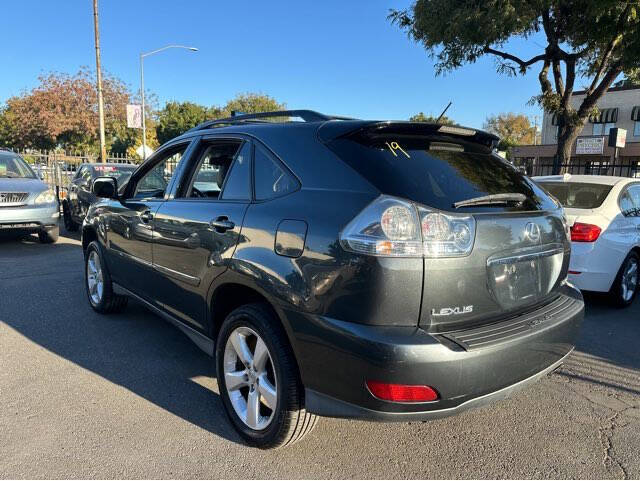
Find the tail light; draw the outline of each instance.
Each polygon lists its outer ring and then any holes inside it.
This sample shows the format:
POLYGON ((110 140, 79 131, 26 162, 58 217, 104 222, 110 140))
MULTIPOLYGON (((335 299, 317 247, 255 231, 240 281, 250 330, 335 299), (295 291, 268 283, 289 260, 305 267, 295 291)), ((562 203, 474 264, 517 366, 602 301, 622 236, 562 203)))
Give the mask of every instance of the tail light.
POLYGON ((432 387, 424 385, 414 385, 392 384, 368 380, 366 384, 369 390, 376 398, 387 401, 396 402, 430 402, 438 399, 438 393, 432 387))
POLYGON ((340 238, 342 246, 349 251, 379 256, 410 257, 455 257, 466 256, 471 252, 475 237, 475 220, 472 216, 452 215, 418 206, 410 202, 388 196, 381 196, 364 209, 343 231, 340 238))
POLYGON ((601 232, 601 228, 596 225, 576 222, 571 228, 571 242, 593 242, 597 240, 601 232))

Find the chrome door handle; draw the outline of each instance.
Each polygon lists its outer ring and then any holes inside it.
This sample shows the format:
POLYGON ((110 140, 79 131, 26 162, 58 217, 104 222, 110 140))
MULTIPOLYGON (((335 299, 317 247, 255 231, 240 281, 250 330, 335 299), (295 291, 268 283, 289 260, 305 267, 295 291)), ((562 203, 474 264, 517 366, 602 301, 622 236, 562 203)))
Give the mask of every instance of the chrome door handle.
POLYGON ((153 214, 149 211, 145 211, 140 215, 140 219, 144 222, 147 223, 153 220, 153 214))
POLYGON ((229 218, 225 216, 221 216, 216 219, 210 222, 210 226, 218 232, 222 233, 228 230, 233 230, 236 224, 231 221, 227 219, 229 218))

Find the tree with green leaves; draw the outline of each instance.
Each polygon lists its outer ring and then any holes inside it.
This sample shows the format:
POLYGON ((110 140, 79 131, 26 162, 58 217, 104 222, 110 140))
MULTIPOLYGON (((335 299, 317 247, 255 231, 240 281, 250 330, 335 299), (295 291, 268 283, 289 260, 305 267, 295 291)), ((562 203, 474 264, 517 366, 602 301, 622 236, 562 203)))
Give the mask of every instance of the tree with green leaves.
POLYGON ((445 125, 455 125, 454 121, 445 115, 442 116, 438 122, 438 118, 431 115, 426 115, 422 112, 418 112, 420 113, 414 115, 409 118, 409 121, 414 122, 439 123, 445 125))
POLYGON ((498 73, 513 75, 524 75, 532 68, 537 67, 541 93, 533 98, 548 112, 556 115, 558 122, 558 145, 554 171, 559 173, 559 166, 570 161, 572 145, 590 116, 597 113, 597 103, 616 79, 623 74, 634 80, 640 78, 640 0, 489 0, 485 1, 457 0, 418 0, 405 10, 392 10, 388 18, 406 31, 411 39, 422 45, 436 62, 436 73, 449 72, 486 55, 495 57, 498 73), (516 37, 541 50, 528 59, 508 50, 508 42, 516 37), (577 107, 572 106, 570 100, 578 81, 586 81, 585 96, 577 107), (538 45, 542 37, 545 45, 538 45))
MULTIPOLYGON (((59 148, 95 154, 99 154, 99 146, 96 84, 94 72, 85 67, 74 74, 54 72, 41 75, 38 79, 38 83, 32 90, 8 99, 5 106, 0 109, 0 145, 16 148, 54 149, 59 148)), ((106 72, 103 78, 103 89, 107 150, 125 151, 136 142, 136 131, 126 128, 126 105, 134 97, 125 83, 106 72)))
POLYGON ((230 117, 232 112, 243 113, 252 113, 284 110, 286 105, 265 94, 253 93, 243 93, 236 96, 221 107, 216 106, 208 107, 190 102, 168 102, 163 109, 157 113, 157 120, 156 133, 158 140, 161 144, 184 133, 188 130, 205 121, 219 118, 230 117))
POLYGON ((225 116, 230 116, 232 112, 245 113, 253 113, 275 111, 286 110, 286 103, 280 103, 269 95, 257 93, 243 93, 228 101, 227 103, 221 110, 221 114, 225 116))
POLYGON ((485 122, 483 128, 488 131, 495 134, 500 137, 499 150, 507 152, 507 158, 511 157, 511 148, 518 145, 529 145, 534 143, 536 134, 535 127, 531 125, 529 119, 526 115, 509 112, 487 117, 485 122))
POLYGON ((210 109, 204 106, 190 102, 179 102, 171 101, 166 104, 163 109, 157 112, 157 118, 156 133, 159 143, 162 144, 178 136, 197 125, 205 121, 216 117, 220 112, 216 109, 210 109))

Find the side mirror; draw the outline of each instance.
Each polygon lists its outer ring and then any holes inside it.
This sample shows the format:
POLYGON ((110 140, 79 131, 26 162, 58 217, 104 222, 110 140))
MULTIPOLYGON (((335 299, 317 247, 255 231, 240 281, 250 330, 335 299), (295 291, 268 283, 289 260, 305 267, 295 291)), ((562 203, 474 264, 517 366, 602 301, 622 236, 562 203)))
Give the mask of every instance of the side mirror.
POLYGON ((99 177, 94 180, 92 188, 93 193, 98 197, 103 198, 113 199, 117 199, 118 195, 117 180, 112 177, 99 177))

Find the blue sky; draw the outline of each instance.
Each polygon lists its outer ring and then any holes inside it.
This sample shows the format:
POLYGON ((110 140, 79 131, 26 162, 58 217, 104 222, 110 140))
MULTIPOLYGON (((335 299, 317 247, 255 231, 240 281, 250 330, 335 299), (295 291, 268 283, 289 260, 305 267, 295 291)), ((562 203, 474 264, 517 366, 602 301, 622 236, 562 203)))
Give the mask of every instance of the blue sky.
MULTIPOLYGON (((134 89, 139 89, 139 54, 171 43, 193 45, 201 49, 195 53, 179 50, 171 50, 145 59, 145 85, 161 100, 188 100, 207 105, 222 104, 239 92, 257 91, 271 95, 291 108, 310 108, 324 112, 366 118, 404 119, 420 111, 436 115, 452 100, 449 116, 462 124, 479 127, 488 115, 508 111, 523 112, 531 116, 540 114, 539 109, 527 105, 528 100, 540 90, 534 70, 525 78, 509 78, 495 74, 493 59, 488 59, 436 78, 432 62, 421 47, 410 42, 405 34, 386 20, 389 8, 405 8, 410 2, 398 0, 323 1, 167 0, 100 0, 100 24, 103 68, 122 79, 134 89)), ((21 0, 3 2, 0 35, 0 102, 34 86, 38 75, 50 71, 76 72, 82 65, 95 66, 91 0, 21 0)), ((517 42, 511 48, 525 56, 539 49, 536 45, 517 42)))

